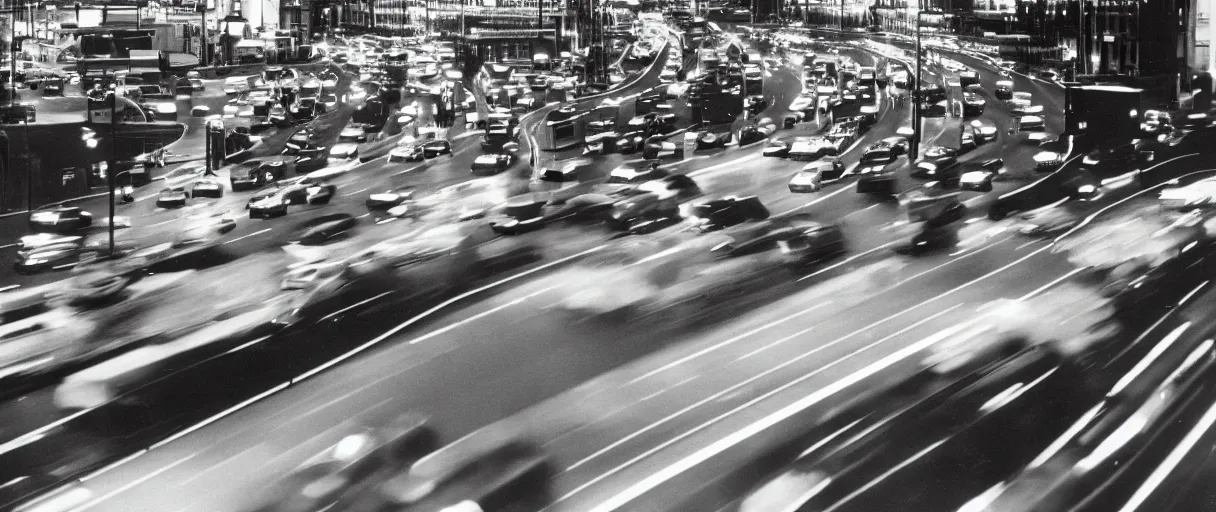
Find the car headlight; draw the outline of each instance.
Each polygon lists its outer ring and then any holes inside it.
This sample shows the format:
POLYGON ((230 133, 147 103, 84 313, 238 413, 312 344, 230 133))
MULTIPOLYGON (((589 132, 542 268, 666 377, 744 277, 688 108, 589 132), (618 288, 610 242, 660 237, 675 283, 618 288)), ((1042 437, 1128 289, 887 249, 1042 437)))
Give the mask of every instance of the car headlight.
POLYGON ((34 265, 46 263, 49 260, 38 258, 33 258, 25 260, 25 264, 30 265, 34 265))
POLYGON ((31 221, 38 223, 56 223, 59 219, 59 214, 51 212, 36 212, 31 217, 31 221))
POLYGON ((1083 194, 1092 194, 1096 191, 1096 187, 1091 184, 1085 184, 1087 185, 1082 185, 1078 187, 1078 193, 1083 194))
POLYGON ((1084 165, 1096 165, 1100 163, 1099 160, 1090 156, 1085 156, 1082 161, 1084 165))

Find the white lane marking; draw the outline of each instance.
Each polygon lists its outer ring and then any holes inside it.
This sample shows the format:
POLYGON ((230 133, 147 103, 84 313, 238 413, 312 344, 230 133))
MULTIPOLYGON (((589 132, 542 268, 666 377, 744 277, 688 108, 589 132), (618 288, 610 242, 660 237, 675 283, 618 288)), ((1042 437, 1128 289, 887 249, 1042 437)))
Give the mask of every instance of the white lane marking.
POLYGON ((366 187, 355 191, 349 192, 349 195, 355 195, 364 192, 368 190, 373 187, 366 187))
POLYGON ((761 347, 735 359, 736 362, 738 362, 751 357, 768 349, 783 343, 801 336, 815 329, 813 327, 809 327, 801 330, 793 334, 784 337, 761 347))
POLYGON ((143 226, 145 228, 149 228, 177 222, 182 219, 178 218, 173 218, 175 219, 171 219, 143 226))
POLYGON ((825 512, 832 512, 847 504, 848 501, 865 492, 898 471, 913 463, 934 450, 946 442, 949 438, 942 439, 919 451, 917 453, 881 474, 875 479, 869 482, 861 488, 854 491, 838 502, 833 506, 825 510, 825 512))
MULTIPOLYGON (((602 474, 567 493, 567 494, 555 500, 554 504, 560 503, 570 498, 585 489, 621 471, 643 459, 666 448, 671 445, 713 425, 728 417, 753 405, 761 401, 769 398, 825 371, 857 355, 903 334, 940 317, 945 314, 954 310, 963 305, 958 304, 947 309, 925 318, 894 333, 862 347, 815 370, 799 377, 785 384, 728 411, 716 417, 680 434, 657 446, 602 474)), ((592 510, 596 511, 603 510, 614 510, 626 504, 637 496, 632 496, 627 499, 616 504, 614 502, 635 489, 648 484, 655 476, 663 474, 662 472, 653 475, 632 486, 621 493, 614 496, 606 502, 601 504, 592 510)), ((821 391, 835 388, 839 383, 846 382, 855 379, 855 376, 866 371, 862 370, 849 376, 826 387, 821 389, 821 391)), ((816 397, 815 401, 798 408, 798 411, 805 409, 836 392, 834 391, 819 397, 820 392, 812 394, 811 397, 816 397)), ((770 370, 770 372, 793 363, 796 359, 770 370)), ((957 332, 963 326, 959 326, 943 332, 957 332)), ((650 486, 636 494, 639 496, 654 486, 650 486)), ((669 477, 666 477, 654 484, 656 485, 676 475, 674 474, 669 477)), ((761 374, 744 382, 750 382, 766 374, 761 374)), ((851 334, 835 341, 838 342, 856 334, 851 334)), ((906 348, 892 355, 898 355, 903 353, 908 350, 906 348)), ((803 399, 792 405, 800 405, 807 399, 803 399)), ((825 347, 820 347, 808 353, 813 353, 825 347)), ((714 447, 723 441, 719 441, 709 446, 714 447)), ((880 362, 886 361, 890 356, 879 361, 880 362)), ((898 360, 898 359, 885 365, 888 366, 898 360)), ((910 347, 917 347, 921 344, 915 344, 910 347)), ((697 454, 704 452, 705 450, 697 451, 697 454)), ((862 379, 857 377, 855 381, 859 381, 862 379)), ((790 408, 788 405, 782 412, 790 408)), ((734 433, 748 431, 746 429, 734 433)), ((839 387, 841 390, 848 385, 839 387)), ((732 435, 724 439, 731 439, 732 435)), ((805 354, 799 358, 807 356, 805 354)), ((796 411, 789 413, 792 415, 796 411)), ((902 359, 907 356, 899 358, 902 359)))
POLYGON ((746 157, 742 157, 701 169, 693 171, 687 174, 690 177, 696 177, 709 174, 719 169, 722 169, 730 167, 747 160, 754 158, 754 156, 750 156, 746 157))
POLYGON ((550 291, 561 285, 553 285, 523 296, 468 318, 428 333, 409 341, 409 345, 417 344, 483 318, 487 317, 505 309, 516 306, 525 302, 534 297, 550 291))
POLYGON ((627 387, 670 369, 740 341, 748 339, 752 336, 793 319, 832 304, 832 301, 825 301, 807 308, 752 329, 742 334, 737 335, 674 361, 633 379, 624 384, 621 388, 627 387))
POLYGON ((820 269, 813 273, 798 279, 798 281, 806 280, 845 265, 860 258, 875 252, 886 249, 901 242, 899 240, 886 243, 858 254, 853 255, 846 259, 830 266, 820 269))
POLYGON ((1118 512, 1132 512, 1140 508, 1165 480, 1172 473, 1176 470, 1186 456, 1216 422, 1216 403, 1214 403, 1204 414, 1196 424, 1135 492, 1118 512))
POLYGON ((288 383, 283 383, 212 416, 201 422, 194 425, 150 446, 147 451, 151 451, 175 441, 203 428, 252 404, 283 389, 288 388, 288 383))
POLYGON ((144 449, 136 452, 113 463, 107 465, 79 479, 82 482, 86 482, 102 475, 109 471, 145 454, 148 450, 144 449))
POLYGON ((347 312, 384 297, 395 292, 391 290, 390 291, 384 292, 370 298, 363 300, 322 317, 319 322, 324 322, 336 317, 338 317, 347 312))
POLYGON ((693 376, 685 379, 679 382, 642 398, 638 401, 646 401, 655 398, 660 395, 698 378, 698 376, 693 376))
MULTIPOLYGON (((1099 216, 1106 212, 1140 196, 1157 191, 1168 183, 1163 183, 1138 192, 1109 205, 1092 214, 1087 217, 1079 224, 1054 240, 1058 242, 1072 235, 1086 226, 1099 216)), ((1147 172, 1167 163, 1184 158, 1200 155, 1197 153, 1192 153, 1173 158, 1162 162, 1146 169, 1142 172, 1147 172)), ((1206 169, 1197 171, 1178 177, 1182 178, 1202 173, 1212 172, 1216 169, 1206 169)))
POLYGON ((260 343, 271 338, 271 336, 267 335, 269 336, 264 336, 245 343, 232 349, 228 350, 225 354, 231 354, 242 350, 249 347, 260 343))
POLYGON ((1022 249, 1035 244, 1038 243, 1044 242, 1044 240, 1037 239, 1021 244, 1014 249, 1015 251, 1019 251, 1022 249))
POLYGON ((271 228, 267 228, 262 230, 239 237, 223 242, 223 244, 228 244, 232 243, 251 237, 263 234, 272 230, 271 228))
MULTIPOLYGON (((658 472, 654 473, 594 508, 592 512, 616 510, 657 486, 762 431, 844 389, 900 361, 909 357, 974 324, 974 319, 942 332, 874 363, 862 370, 832 384, 781 410, 726 437, 658 472)), ((883 321, 896 317, 985 280, 1024 262, 1048 249, 1044 247, 1008 264, 885 319, 883 321)), ((623 469, 633 462, 628 462, 597 478, 602 479, 623 469)), ((1037 293, 1046 288, 1040 288, 1031 294, 1037 293)), ((563 499, 575 494, 571 491, 563 499)), ((1027 295, 1023 300, 1033 295, 1027 295)))
POLYGON ((110 492, 100 496, 76 508, 71 510, 71 512, 82 512, 91 508, 124 492, 140 485, 194 458, 198 454, 194 453, 126 484, 110 492))
POLYGON ((19 245, 20 244, 14 243, 10 243, 12 244, 0 245, 0 249, 5 249, 19 245))
POLYGON ((15 449, 43 438, 51 431, 61 426, 70 422, 79 417, 92 411, 95 408, 84 409, 55 421, 37 429, 16 438, 0 446, 0 456, 15 449))
POLYGON ((429 317, 435 313, 453 304, 472 296, 524 277, 604 249, 608 245, 601 245, 517 274, 464 293, 441 303, 398 325, 358 347, 291 380, 292 385, 311 377, 353 356, 358 354, 407 328, 429 317))
POLYGON ((849 191, 853 189, 853 187, 847 186, 850 184, 846 184, 835 191, 804 204, 790 209, 778 215, 780 216, 784 216, 815 205, 840 194, 849 191))

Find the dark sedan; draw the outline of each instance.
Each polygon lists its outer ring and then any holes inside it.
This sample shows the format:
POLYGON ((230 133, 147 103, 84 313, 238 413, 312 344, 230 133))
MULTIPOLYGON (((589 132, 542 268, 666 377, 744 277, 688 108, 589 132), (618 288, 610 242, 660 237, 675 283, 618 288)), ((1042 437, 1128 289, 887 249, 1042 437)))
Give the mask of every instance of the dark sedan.
POLYGON ((943 156, 935 158, 925 158, 916 162, 912 169, 911 176, 918 178, 949 182, 959 180, 960 167, 956 158, 952 156, 943 156))
POLYGON ((424 158, 434 158, 443 155, 452 155, 452 147, 449 141, 440 139, 438 140, 431 140, 422 144, 422 149, 424 158))
POLYGON ((729 197, 705 200, 692 205, 686 215, 693 221, 699 231, 706 232, 726 228, 750 221, 766 220, 771 214, 757 196, 747 196, 745 197, 729 197))
POLYGON ((528 197, 512 199, 497 209, 490 217, 488 223, 492 230, 497 233, 507 235, 513 235, 525 233, 539 229, 544 226, 545 219, 542 214, 548 201, 535 199, 528 197))

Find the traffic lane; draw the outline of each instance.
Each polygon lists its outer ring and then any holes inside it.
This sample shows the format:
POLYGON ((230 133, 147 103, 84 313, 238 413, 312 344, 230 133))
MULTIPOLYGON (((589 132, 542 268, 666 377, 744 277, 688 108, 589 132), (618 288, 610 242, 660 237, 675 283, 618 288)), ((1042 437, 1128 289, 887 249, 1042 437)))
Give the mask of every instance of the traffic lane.
POLYGON ((1043 106, 1046 113, 1045 120, 1049 133, 1063 134, 1064 122, 1063 116, 1064 108, 1064 88, 1053 82, 1048 82, 1018 73, 1010 73, 1008 78, 1002 77, 997 69, 985 61, 962 54, 952 53, 952 57, 970 68, 980 73, 986 90, 994 90, 996 80, 1008 79, 1014 81, 1014 90, 1031 92, 1033 96, 1033 103, 1043 106))
MULTIPOLYGON (((559 480, 557 493, 565 497, 551 510, 589 510, 593 504, 609 501, 624 489, 645 493, 654 489, 655 495, 647 495, 624 508, 647 509, 680 502, 702 487, 696 484, 707 484, 713 481, 721 467, 737 467, 751 460, 752 454, 737 453, 729 460, 715 460, 698 466, 695 457, 692 467, 679 469, 688 473, 684 478, 672 478, 671 468, 680 468, 691 457, 701 456, 707 448, 712 456, 721 443, 755 420, 807 397, 815 397, 816 409, 807 414, 812 417, 821 415, 857 390, 869 388, 864 384, 849 390, 833 389, 832 383, 853 381, 852 370, 863 367, 897 354, 896 350, 910 348, 897 341, 888 353, 875 353, 873 358, 847 360, 830 366, 830 370, 822 373, 798 374, 797 379, 808 379, 781 391, 789 395, 746 393, 742 399, 749 399, 747 403, 696 425, 678 425, 671 428, 671 436, 663 438, 663 443, 625 454, 620 459, 588 471, 590 479, 576 480, 573 490, 559 480)), ((943 325, 929 327, 921 336, 907 330, 899 341, 920 343, 923 337, 955 323, 947 319, 943 325)), ((745 443, 751 448, 767 445, 764 435, 750 434, 729 443, 745 443)), ((893 385, 908 374, 880 374, 881 382, 893 385)), ((928 327, 934 322, 948 317, 929 317, 929 323, 917 327, 928 327)), ((784 428, 768 434, 778 436, 784 428)), ((955 321, 968 317, 962 314, 955 321)))
POLYGON ((177 121, 185 125, 186 130, 181 138, 176 141, 165 146, 166 158, 172 161, 187 159, 202 159, 205 155, 205 132, 206 118, 192 116, 192 108, 200 106, 206 107, 211 114, 222 114, 223 106, 227 104, 229 98, 223 90, 223 82, 218 80, 205 80, 204 89, 189 96, 177 96, 175 102, 177 109, 177 121))
POLYGON ((1210 484, 1216 476, 1216 421, 1216 402, 1199 400, 1196 406, 1203 409, 1202 415, 1193 423, 1185 425, 1185 434, 1178 439, 1177 443, 1164 459, 1151 470, 1150 476, 1137 487, 1127 501, 1118 504, 1120 512, 1158 511, 1162 510, 1193 511, 1209 510, 1216 501, 1216 489, 1210 484))
MULTIPOLYGON (((696 341, 696 351, 672 350, 683 355, 677 357, 666 352, 654 360, 664 362, 663 366, 641 365, 646 370, 618 387, 599 391, 606 401, 642 396, 651 398, 636 404, 628 400, 591 407, 607 413, 594 422, 558 421, 561 425, 575 425, 564 432, 545 432, 555 452, 574 458, 566 464, 573 471, 607 457, 610 468, 647 449, 631 451, 630 446, 654 447, 663 444, 667 438, 735 408, 741 402, 760 395, 840 359, 854 357, 863 352, 862 347, 879 340, 905 339, 905 328, 953 308, 977 306, 999 297, 1018 297, 1067 272, 1058 260, 1034 252, 1042 247, 1018 247, 1007 238, 964 257, 939 256, 908 262, 890 261, 880 269, 862 267, 865 277, 850 276, 824 282, 751 316, 759 320, 738 322, 752 328, 696 341), (694 378, 692 389, 669 396, 667 389, 686 386, 694 378), (1042 274, 1026 279, 1027 265, 1038 265, 1042 274), (1023 258, 1027 259, 989 277, 992 270, 1005 267, 1023 258)), ((581 396, 580 400, 595 400, 594 396, 581 396)))
POLYGON ((159 510, 191 502, 191 510, 240 509, 290 470, 333 443, 362 423, 374 423, 408 410, 426 413, 445 441, 453 441, 476 428, 509 415, 654 349, 650 343, 624 341, 620 332, 598 330, 572 340, 567 318, 548 312, 555 298, 549 284, 529 283, 466 307, 423 335, 397 335, 380 350, 345 363, 84 483, 98 496, 122 490, 89 510, 159 510), (160 469, 187 460, 162 473, 160 469))

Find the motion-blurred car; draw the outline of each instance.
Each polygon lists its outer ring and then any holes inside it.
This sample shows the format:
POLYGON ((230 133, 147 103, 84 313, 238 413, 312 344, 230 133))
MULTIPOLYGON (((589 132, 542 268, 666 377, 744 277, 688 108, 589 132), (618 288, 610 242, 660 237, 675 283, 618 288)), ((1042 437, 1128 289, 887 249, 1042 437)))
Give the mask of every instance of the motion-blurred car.
POLYGON ((320 245, 328 243, 336 239, 349 235, 350 231, 358 224, 358 220, 353 216, 347 213, 339 213, 319 216, 309 220, 297 227, 295 231, 289 238, 288 243, 303 245, 320 245))
POLYGON ((643 158, 647 160, 668 159, 679 159, 684 157, 684 148, 683 144, 670 141, 665 135, 656 135, 647 139, 643 149, 643 158))
POLYGON ((899 156, 907 154, 909 150, 910 145, 908 137, 900 136, 893 136, 882 139, 880 142, 888 147, 894 155, 899 156))
POLYGON ((329 152, 328 148, 322 147, 308 147, 299 149, 295 152, 292 164, 296 173, 310 173, 325 168, 328 164, 329 156, 329 152))
POLYGON ((321 180, 304 176, 276 182, 252 196, 247 204, 250 214, 250 218, 267 218, 286 215, 289 205, 307 205, 327 204, 336 194, 336 187, 321 180))
MULTIPOLYGON (((89 243, 82 240, 66 241, 44 245, 27 250, 18 251, 17 258, 14 263, 14 270, 20 274, 31 274, 51 270, 61 270, 75 267, 80 264, 92 262, 109 254, 109 244, 100 241, 89 243)), ((115 246, 116 254, 125 254, 133 248, 130 244, 120 243, 115 246)))
POLYGON ((155 203, 158 208, 180 208, 185 206, 190 196, 189 192, 183 187, 171 187, 163 189, 159 192, 155 203))
POLYGON ((730 258, 744 256, 777 250, 788 264, 809 264, 846 253, 846 244, 843 232, 838 225, 818 223, 807 218, 797 217, 777 220, 773 219, 724 231, 721 235, 728 240, 715 246, 711 251, 721 257, 730 258))
POLYGON ((814 192, 820 190, 823 183, 835 181, 841 178, 845 170, 843 162, 838 158, 830 158, 808 164, 791 179, 789 186, 790 192, 800 193, 814 192))
POLYGON ((1013 81, 1009 80, 1000 80, 995 83, 995 88, 993 92, 994 96, 999 100, 1006 101, 1012 98, 1014 85, 1013 81))
POLYGON ((369 211, 385 211, 409 202, 413 200, 415 196, 415 188, 406 186, 396 188, 383 192, 371 193, 365 203, 369 211))
POLYGON ((90 227, 93 222, 92 214, 78 207, 60 206, 31 212, 28 222, 30 230, 36 233, 45 233, 49 232, 60 233, 70 232, 90 227))
POLYGON ((506 170, 514 163, 514 155, 510 153, 504 153, 500 154, 486 154, 478 156, 471 165, 471 173, 474 175, 485 176, 497 174, 506 170))
MULTIPOLYGON (((322 453, 311 458, 285 478, 267 505, 258 512, 296 512, 308 510, 373 510, 366 505, 370 489, 394 476, 400 471, 437 448, 437 437, 434 431, 425 425, 426 417, 407 413, 386 425, 379 425, 358 429, 322 453)), ((333 269, 322 265, 303 268, 299 281, 310 285, 315 282, 336 279, 333 269)))
POLYGON ((634 165, 623 165, 616 168, 611 171, 607 180, 607 184, 636 184, 666 177, 669 173, 662 169, 655 166, 648 166, 642 167, 634 165))
POLYGON ((919 160, 914 164, 910 175, 915 178, 927 179, 951 183, 959 179, 960 167, 956 158, 952 156, 943 156, 934 158, 924 158, 919 160))
POLYGON ((863 153, 859 162, 859 169, 863 169, 872 166, 879 166, 883 167, 895 161, 897 157, 897 149, 884 141, 880 141, 867 148, 863 153))
POLYGON ((286 177, 294 166, 294 159, 269 157, 255 159, 233 165, 230 170, 230 186, 233 191, 245 190, 264 186, 286 177))
POLYGON ((510 199, 504 204, 494 209, 487 218, 487 222, 491 229, 496 233, 507 235, 513 235, 531 232, 544 226, 546 220, 543 215, 545 207, 548 201, 527 196, 523 196, 510 199))
POLYGON ((897 178, 894 171, 890 165, 878 164, 863 167, 859 167, 857 174, 856 192, 860 194, 868 194, 884 196, 896 194, 897 178))
POLYGON ((964 116, 970 117, 979 116, 983 114, 986 102, 983 97, 976 93, 968 91, 963 93, 963 110, 964 116))
POLYGON ((992 183, 998 175, 1004 172, 1004 161, 1000 158, 995 158, 976 164, 971 163, 963 164, 960 168, 960 172, 959 185, 961 190, 984 192, 988 192, 992 190, 992 183))
POLYGON ((997 130, 996 126, 988 122, 977 120, 972 120, 969 124, 976 143, 979 144, 995 140, 997 136, 997 130))
POLYGON ((584 153, 589 153, 602 154, 610 150, 615 149, 615 142, 621 137, 616 131, 608 130, 588 135, 584 137, 584 153))
POLYGON ((729 132, 721 133, 717 133, 710 131, 702 131, 697 133, 696 140, 696 150, 701 151, 703 150, 718 149, 722 148, 731 141, 733 135, 729 132))
POLYGON ((1167 133, 1173 130, 1173 122, 1170 113, 1154 110, 1145 110, 1140 127, 1141 131, 1148 135, 1156 135, 1160 133, 1167 133))
MULTIPOLYGON (((424 157, 428 159, 444 155, 452 156, 452 147, 450 142, 444 139, 435 139, 424 142, 422 146, 424 157)), ((511 149, 508 146, 506 150, 511 149)))
POLYGON ((546 494, 543 490, 551 472, 546 457, 535 447, 518 441, 509 441, 489 448, 450 455, 445 453, 421 460, 369 493, 369 501, 375 500, 376 506, 352 508, 356 510, 447 510, 455 512, 470 512, 488 507, 492 510, 509 510, 511 505, 521 510, 542 507, 536 503, 546 494))
POLYGON ((337 141, 330 149, 329 156, 333 158, 342 159, 350 159, 358 157, 358 150, 359 144, 367 142, 367 134, 363 125, 352 124, 343 129, 340 133, 337 141))
POLYGON ((936 158, 948 156, 956 156, 960 153, 956 148, 952 148, 941 146, 929 146, 923 152, 923 158, 936 158))
POLYGON ((629 131, 629 133, 621 134, 615 145, 618 153, 625 154, 633 154, 642 150, 642 146, 646 145, 646 133, 643 131, 629 131))
POLYGON ((743 146, 764 140, 770 136, 775 130, 773 125, 747 125, 740 128, 738 137, 740 146, 743 146))
POLYGON ((791 147, 791 143, 787 141, 779 139, 771 139, 763 150, 761 155, 768 157, 781 158, 785 158, 790 155, 791 147))
POLYGON ((1032 106, 1033 96, 1031 93, 1022 91, 1011 92, 1009 99, 1005 100, 1006 107, 1015 115, 1023 115, 1031 113, 1029 110, 1032 106))
POLYGON ((799 137, 794 140, 790 147, 788 154, 790 159, 798 161, 803 161, 814 160, 825 155, 837 155, 842 151, 844 139, 838 139, 835 140, 824 137, 799 137))
POLYGON ((751 221, 758 221, 768 219, 771 214, 757 196, 735 197, 731 196, 715 199, 708 199, 691 204, 688 208, 682 208, 683 215, 691 221, 698 231, 707 232, 727 228, 751 221))

